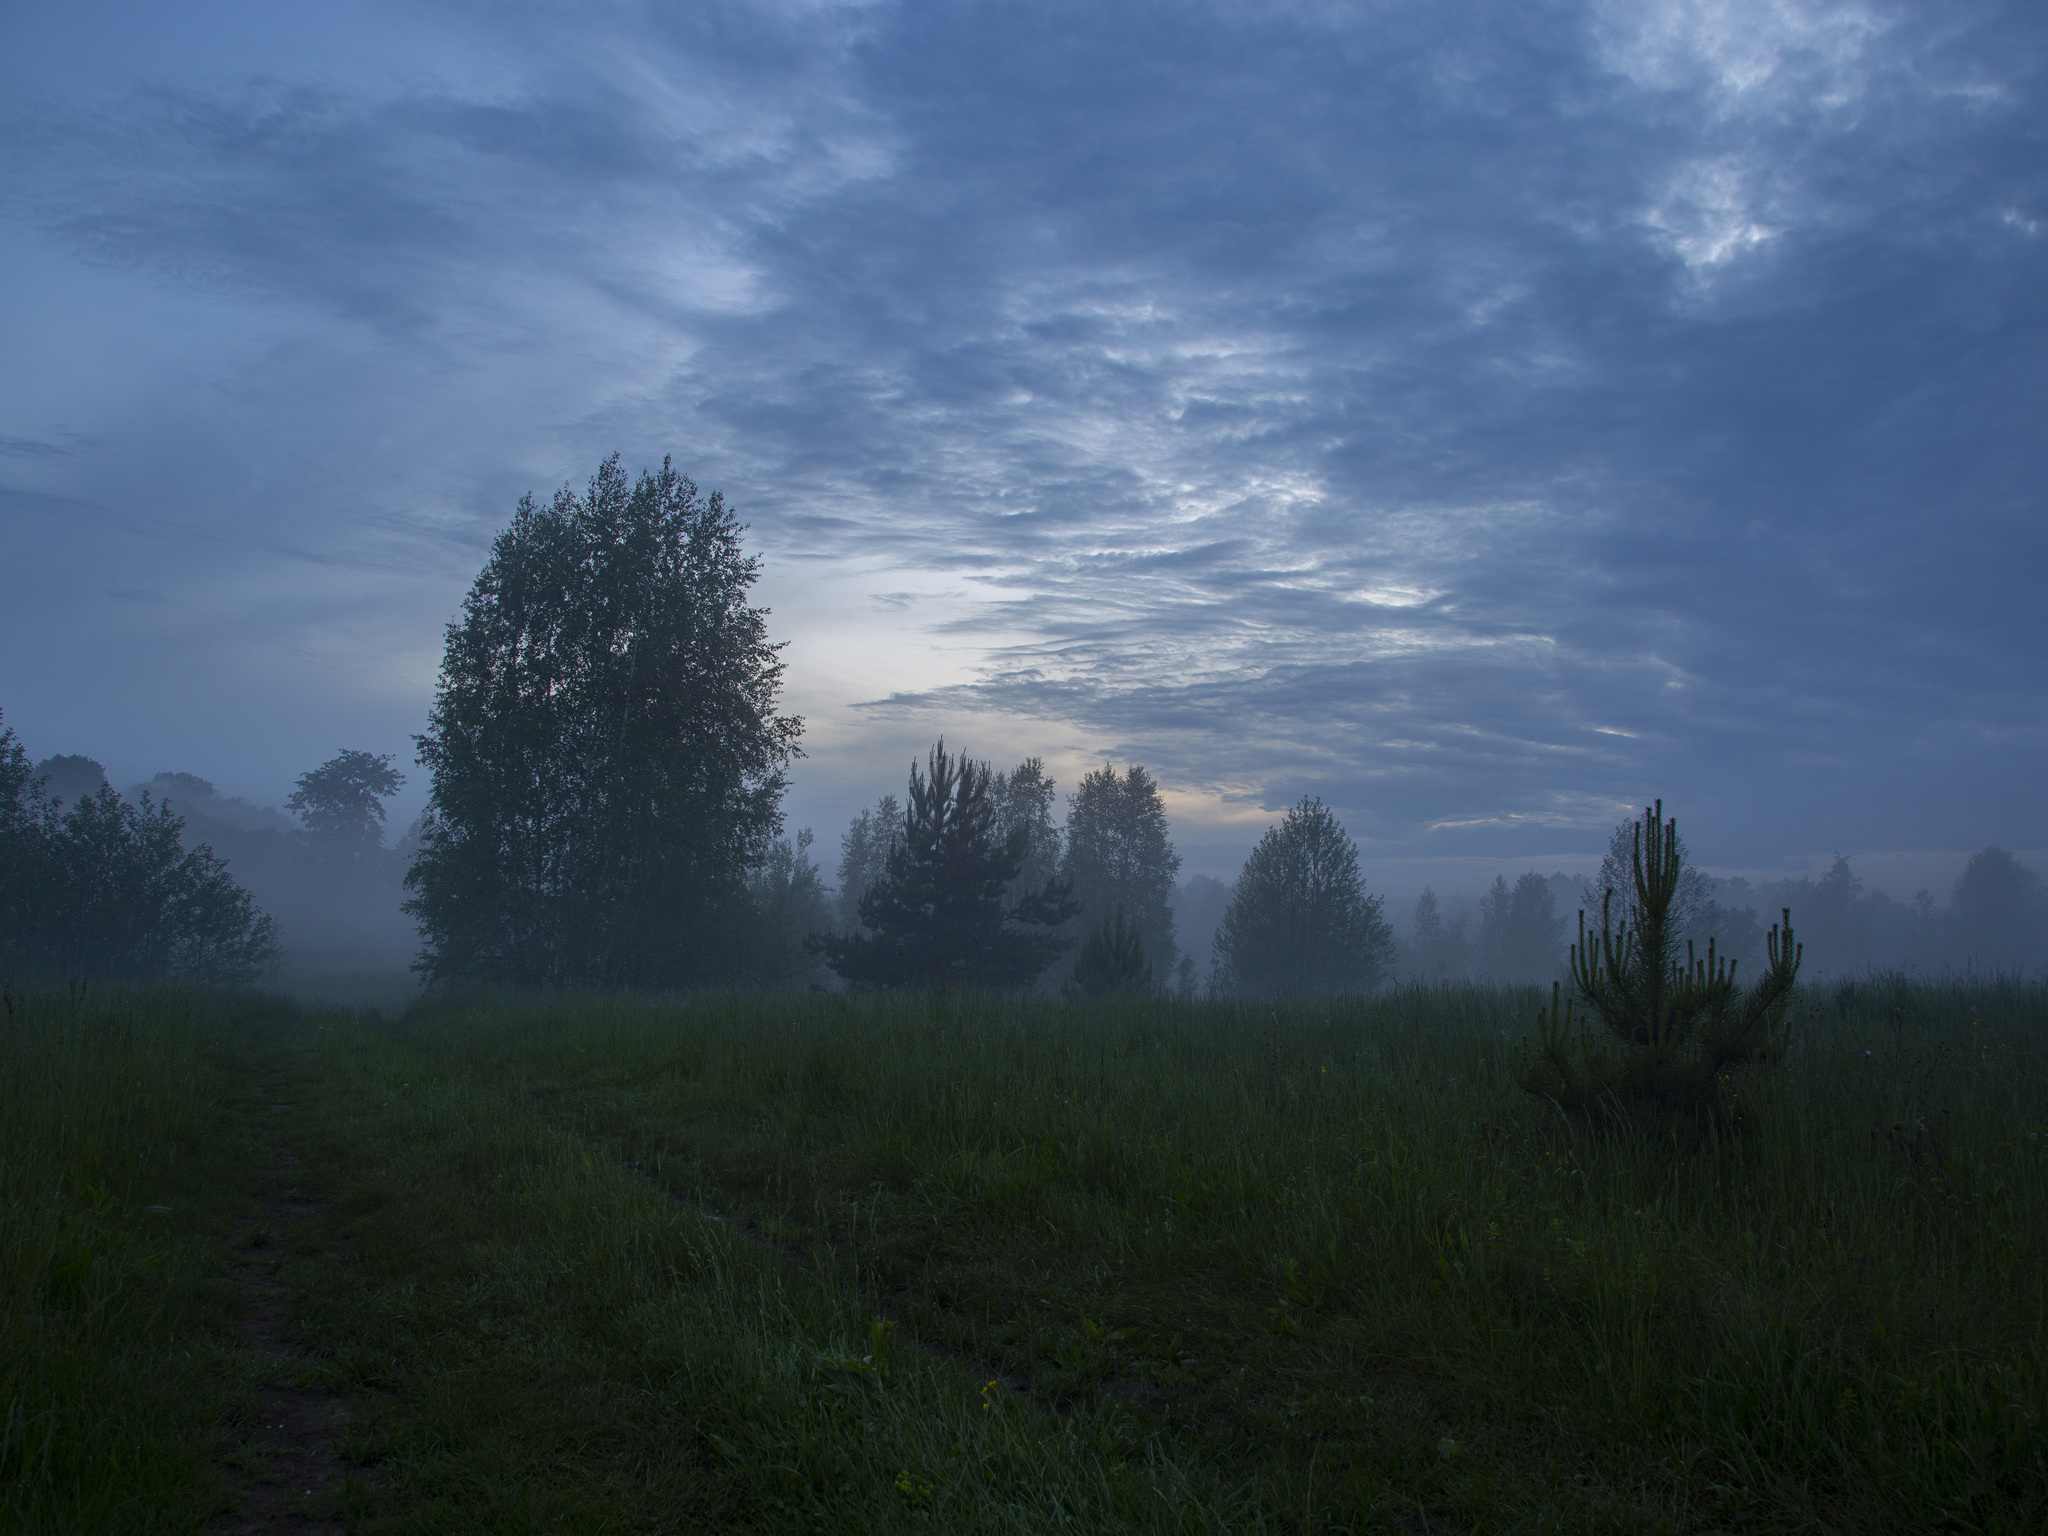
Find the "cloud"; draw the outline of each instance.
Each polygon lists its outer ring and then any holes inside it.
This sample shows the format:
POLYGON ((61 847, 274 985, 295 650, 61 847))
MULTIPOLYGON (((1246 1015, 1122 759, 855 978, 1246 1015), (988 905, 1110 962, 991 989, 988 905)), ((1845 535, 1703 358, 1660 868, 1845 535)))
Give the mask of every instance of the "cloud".
MULTIPOLYGON (((1727 4, 710 7, 573 25, 539 9, 437 12, 447 40, 381 76, 148 79, 24 112, 4 184, 37 239, 71 259, 267 317, 242 351, 194 338, 244 385, 189 417, 167 493, 246 548, 438 573, 421 612, 377 611, 430 641, 513 495, 583 475, 613 447, 646 462, 666 451, 738 501, 775 569, 845 574, 861 597, 791 617, 843 655, 890 635, 888 673, 806 707, 848 742, 872 719, 1000 717, 1145 760, 1175 789, 1231 811, 1318 790, 1386 847, 1437 848, 1611 826, 1617 805, 1682 792, 1746 858, 1797 845, 2022 822, 2048 837, 2024 764, 2044 741, 2030 573, 2042 565, 2043 203, 2037 130, 2043 26, 2013 7, 1727 4)), ((46 490, 132 502, 136 477, 32 454, 46 490)), ((177 410, 139 404, 118 440, 148 440, 177 410)), ((814 761, 820 804, 871 798, 814 761)))

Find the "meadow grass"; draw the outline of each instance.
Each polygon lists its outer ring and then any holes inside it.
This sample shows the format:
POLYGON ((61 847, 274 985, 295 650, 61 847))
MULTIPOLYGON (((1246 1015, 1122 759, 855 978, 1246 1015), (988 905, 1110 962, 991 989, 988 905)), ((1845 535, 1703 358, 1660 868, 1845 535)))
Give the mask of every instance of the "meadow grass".
POLYGON ((1731 1086, 1738 1116, 1722 1127, 1658 1138, 1573 1125, 1514 1085, 1514 1054, 1536 1010, 1535 994, 1463 988, 1294 1007, 1128 1003, 1089 1007, 980 999, 447 999, 413 1011, 400 1031, 409 1049, 537 1107, 553 1126, 599 1141, 681 1200, 723 1212, 920 1339, 1015 1385, 1048 1415, 1110 1415, 1122 1444, 1168 1446, 1274 1516, 1346 1528, 1434 1513, 1477 1528, 2034 1529, 2048 1516, 2043 1448, 2048 1148, 2040 990, 1864 984, 1803 995, 1793 1053, 1783 1071, 1731 1086))
POLYGON ((0 1023, 0 1528, 20 1532, 190 1531, 226 1506, 227 1487, 215 1464, 250 1405, 250 1384, 233 1351, 230 1329, 240 1301, 220 1262, 227 1228, 249 1198, 247 1135, 228 1101, 223 1064, 256 1002, 176 992, 108 990, 7 993, 0 1023))
POLYGON ((722 1529, 869 1531, 2034 1530, 2048 1518, 2043 1442, 2048 1012, 2040 990, 1867 984, 1803 993, 1789 1062, 1732 1090, 1727 1125, 1658 1137, 1572 1125, 1513 1083, 1536 995, 1471 987, 1291 1006, 813 997, 436 997, 393 1019, 168 993, 19 1000, 0 1049, 1 1527, 30 1530, 195 1530, 229 1501, 224 1476, 259 1373, 233 1339, 227 1239, 287 1155, 304 1194, 331 1202, 265 1262, 291 1300, 292 1379, 348 1404, 347 1476, 324 1508, 364 1532, 722 1529))

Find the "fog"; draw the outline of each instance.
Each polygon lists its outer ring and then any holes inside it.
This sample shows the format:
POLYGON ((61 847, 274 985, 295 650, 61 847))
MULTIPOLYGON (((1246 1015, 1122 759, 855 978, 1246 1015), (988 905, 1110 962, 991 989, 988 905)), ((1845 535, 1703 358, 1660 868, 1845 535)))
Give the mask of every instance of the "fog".
MULTIPOLYGON (((1921 975, 2038 976, 2048 962, 2048 899, 2038 858, 1988 847, 1949 859, 1958 872, 1942 885, 1896 894, 1863 877, 1854 858, 1839 855, 1804 873, 1755 878, 1690 867, 1678 905, 1683 933, 1703 950, 1709 940, 1751 975, 1763 966, 1765 934, 1787 907, 1805 955, 1804 978, 1815 982, 1884 970, 1921 975)), ((221 792, 196 774, 166 770, 117 789, 127 800, 167 804, 182 821, 185 846, 207 845, 279 926, 284 958, 267 983, 311 998, 392 1003, 413 994, 420 932, 403 909, 405 874, 418 829, 393 830, 355 857, 341 859, 288 810, 221 792)), ((1581 911, 1599 929, 1603 873, 1587 851, 1584 872, 1526 870, 1504 859, 1487 876, 1477 860, 1462 859, 1443 886, 1395 894, 1375 874, 1368 851, 1363 869, 1401 946, 1396 981, 1544 983, 1561 976, 1581 911)), ((1231 879, 1204 872, 1179 881, 1173 895, 1174 939, 1201 979, 1213 966, 1212 942, 1232 897, 1231 879)), ((876 835, 870 814, 846 829, 821 830, 815 850, 837 927, 851 923, 852 897, 831 889, 832 870, 853 843, 872 873, 878 856, 864 841, 876 835)), ((109 783, 101 762, 82 752, 44 756, 34 766, 48 793, 67 803, 109 783)), ((1610 843, 1606 876, 1626 883, 1610 843)), ((786 839, 777 857, 798 857, 786 839)))

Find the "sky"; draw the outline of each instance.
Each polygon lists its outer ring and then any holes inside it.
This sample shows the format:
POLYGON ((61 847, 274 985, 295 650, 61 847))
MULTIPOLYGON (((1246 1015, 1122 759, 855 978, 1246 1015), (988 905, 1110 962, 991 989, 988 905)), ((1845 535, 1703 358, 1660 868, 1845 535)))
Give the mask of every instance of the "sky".
MULTIPOLYGON (((268 804, 341 746, 410 756, 434 689, 443 632, 519 495, 672 459, 746 520, 806 744, 787 807, 825 846, 937 736, 1002 764, 1041 754, 1065 789, 1101 762, 1144 762, 1163 785, 1187 869, 1229 876, 1262 829, 1305 793, 1334 806, 1382 889, 1479 888, 1496 869, 1593 867, 1614 824, 1661 796, 1702 864, 1727 871, 1807 870, 1845 852, 1880 885, 1945 888, 1970 848, 2048 849, 2048 630, 2039 593, 2048 562, 2048 12, 2037 3, 1669 0, 1006 4, 10 4, 0 22, 0 706, 31 753, 88 752, 121 784, 179 769, 268 804)), ((425 802, 416 768, 395 819, 425 802)))

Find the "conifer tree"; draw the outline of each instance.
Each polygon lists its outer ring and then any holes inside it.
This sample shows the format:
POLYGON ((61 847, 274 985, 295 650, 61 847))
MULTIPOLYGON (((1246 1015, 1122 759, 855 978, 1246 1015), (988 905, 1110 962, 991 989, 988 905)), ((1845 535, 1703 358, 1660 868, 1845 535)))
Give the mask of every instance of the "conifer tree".
POLYGON ((1170 972, 1177 955, 1174 910, 1175 883, 1182 861, 1172 845, 1163 800, 1156 782, 1142 765, 1132 765, 1121 774, 1111 765, 1085 775, 1070 802, 1061 870, 1091 923, 1119 906, 1140 933, 1147 953, 1170 972))
POLYGON ((1006 890, 1027 857, 1029 836, 1022 826, 1001 834, 988 765, 948 753, 942 739, 930 752, 923 773, 913 762, 901 832, 890 849, 884 874, 860 901, 861 933, 820 937, 818 944, 834 970, 852 984, 881 987, 965 987, 1007 992, 1028 985, 1069 943, 1052 931, 1077 910, 1064 883, 1053 881, 1014 904, 1006 899, 1006 890))
POLYGON ((1552 1005, 1539 1013, 1537 1040, 1521 1064, 1520 1079, 1524 1088, 1579 1116, 1619 1110, 1664 1117, 1709 1114, 1722 1103, 1736 1069, 1781 1058, 1785 1042, 1785 1019, 1802 956, 1787 911, 1766 937, 1770 965, 1754 987, 1745 992, 1736 981, 1736 963, 1718 954, 1712 940, 1703 958, 1689 941, 1681 959, 1674 902, 1683 887, 1684 859, 1674 820, 1664 820, 1661 800, 1645 811, 1631 841, 1627 915, 1616 922, 1616 891, 1603 892, 1602 927, 1597 937, 1588 935, 1583 910, 1579 915, 1579 939, 1570 952, 1571 997, 1554 984, 1552 1005), (1574 1014, 1579 1003, 1598 1015, 1604 1032, 1597 1036, 1574 1014))

